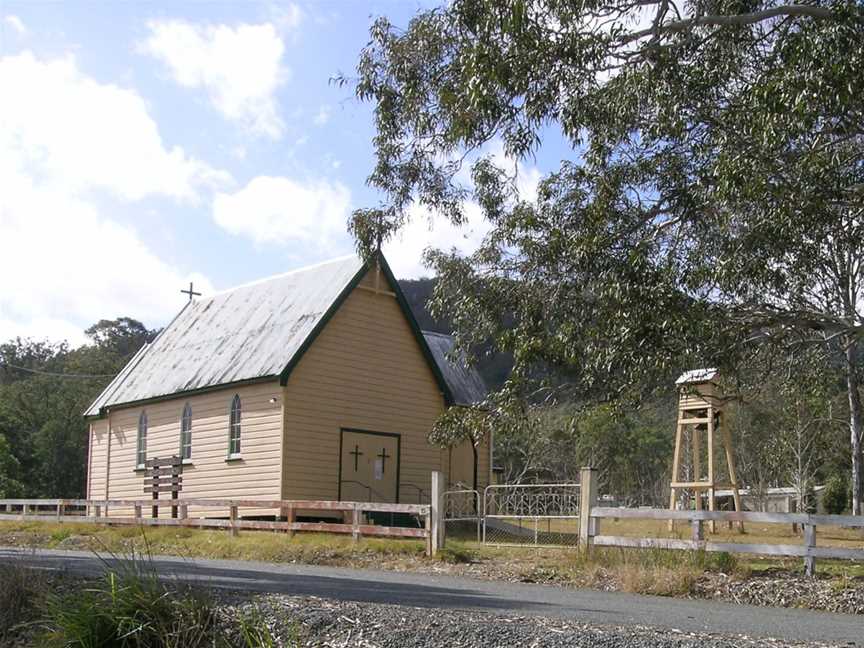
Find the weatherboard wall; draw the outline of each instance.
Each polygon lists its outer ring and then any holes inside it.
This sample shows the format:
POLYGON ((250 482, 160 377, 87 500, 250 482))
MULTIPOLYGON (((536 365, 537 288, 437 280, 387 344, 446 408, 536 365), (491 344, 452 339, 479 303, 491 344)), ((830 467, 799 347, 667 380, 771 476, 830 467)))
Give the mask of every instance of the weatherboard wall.
MULTIPOLYGON (((281 418, 281 386, 275 381, 227 389, 112 411, 110 417, 110 435, 107 431, 107 419, 95 420, 93 427, 94 452, 91 459, 91 496, 98 498, 106 496, 110 499, 142 499, 150 496, 144 493, 144 472, 136 468, 136 450, 138 421, 142 410, 146 410, 148 419, 147 458, 168 457, 180 454, 180 419, 186 402, 192 407, 192 460, 183 467, 183 486, 181 498, 252 499, 280 499, 281 418), (241 459, 228 460, 229 412, 234 394, 241 396, 241 459), (108 488, 104 491, 105 478, 107 474, 108 488), (107 447, 110 436, 110 455, 107 447)), ((228 512, 189 507, 189 515, 224 515, 228 512)), ((131 510, 114 508, 108 514, 127 515, 131 510)), ((160 497, 167 500, 171 494, 162 493, 160 497)), ((245 515, 256 512, 244 508, 245 515)), ((167 506, 162 514, 171 515, 167 506)), ((259 513, 273 514, 270 510, 259 513)))
MULTIPOLYGON (((444 409, 444 398, 418 342, 395 297, 387 292, 375 292, 376 272, 373 268, 349 295, 290 374, 285 390, 285 437, 283 467, 283 497, 287 499, 335 499, 339 496, 340 434, 341 429, 355 429, 400 435, 400 502, 416 503, 418 486, 428 499, 431 484, 431 470, 447 470, 449 452, 428 444, 427 437, 434 422, 444 409)), ((392 291, 382 273, 378 278, 380 291, 392 291)))

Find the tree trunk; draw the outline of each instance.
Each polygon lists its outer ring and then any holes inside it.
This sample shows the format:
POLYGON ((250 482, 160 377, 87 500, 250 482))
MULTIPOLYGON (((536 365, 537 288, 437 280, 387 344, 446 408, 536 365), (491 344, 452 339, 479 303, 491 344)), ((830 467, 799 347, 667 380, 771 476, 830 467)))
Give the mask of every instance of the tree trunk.
POLYGON ((862 430, 864 430, 864 414, 859 387, 859 381, 857 372, 858 352, 858 343, 852 343, 847 347, 846 354, 847 387, 850 413, 850 436, 852 455, 852 515, 859 515, 864 514, 862 510, 862 488, 864 488, 864 474, 862 474, 862 430))
POLYGON ((473 490, 478 491, 478 469, 479 463, 478 450, 476 445, 472 443, 473 459, 473 490))

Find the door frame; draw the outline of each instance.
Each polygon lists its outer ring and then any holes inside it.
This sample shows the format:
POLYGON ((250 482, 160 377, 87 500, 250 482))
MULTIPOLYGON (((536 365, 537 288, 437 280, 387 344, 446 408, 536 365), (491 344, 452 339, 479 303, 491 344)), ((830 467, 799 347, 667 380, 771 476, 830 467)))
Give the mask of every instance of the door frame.
POLYGON ((338 471, 337 494, 337 499, 341 502, 343 440, 345 432, 396 438, 397 444, 396 471, 396 486, 395 491, 396 499, 396 503, 399 503, 399 486, 401 470, 401 434, 397 433, 380 432, 356 428, 344 427, 340 427, 339 447, 338 456, 338 471))

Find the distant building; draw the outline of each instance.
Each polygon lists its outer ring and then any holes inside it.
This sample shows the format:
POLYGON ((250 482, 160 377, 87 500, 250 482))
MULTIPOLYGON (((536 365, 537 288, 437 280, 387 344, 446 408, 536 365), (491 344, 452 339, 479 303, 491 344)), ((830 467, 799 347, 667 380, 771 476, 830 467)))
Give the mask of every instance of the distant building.
MULTIPOLYGON (((475 371, 447 359, 453 343, 449 337, 420 331, 383 256, 378 255, 369 265, 353 255, 190 301, 152 343, 143 347, 86 411, 90 426, 87 491, 91 499, 141 499, 144 495, 144 461, 176 455, 184 457, 182 498, 346 500, 414 503, 428 501, 431 470, 442 470, 452 483, 473 483, 473 452, 468 444, 449 450, 431 446, 426 439, 433 423, 446 407, 473 404, 486 396, 483 381, 475 371)), ((491 438, 481 446, 477 480, 481 489, 490 482, 491 438)))

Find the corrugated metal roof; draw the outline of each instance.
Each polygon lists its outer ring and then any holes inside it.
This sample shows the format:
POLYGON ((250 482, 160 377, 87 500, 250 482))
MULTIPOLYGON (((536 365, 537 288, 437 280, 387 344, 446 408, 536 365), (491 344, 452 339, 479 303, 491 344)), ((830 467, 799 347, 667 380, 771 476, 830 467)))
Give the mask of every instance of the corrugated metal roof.
POLYGON ((676 381, 676 385, 689 384, 698 384, 712 381, 717 377, 719 372, 716 368, 706 368, 702 369, 697 369, 688 371, 682 374, 676 381))
POLYGON ((485 399, 488 391, 482 378, 477 370, 456 358, 451 358, 451 353, 455 344, 454 339, 448 335, 423 330, 423 336, 432 353, 433 357, 452 393, 455 404, 470 405, 478 403, 485 399))
POLYGON ((342 258, 262 280, 190 302, 150 345, 138 353, 88 409, 85 416, 99 415, 105 407, 144 400, 231 383, 279 375, 298 353, 315 327, 365 265, 357 255, 342 258))

